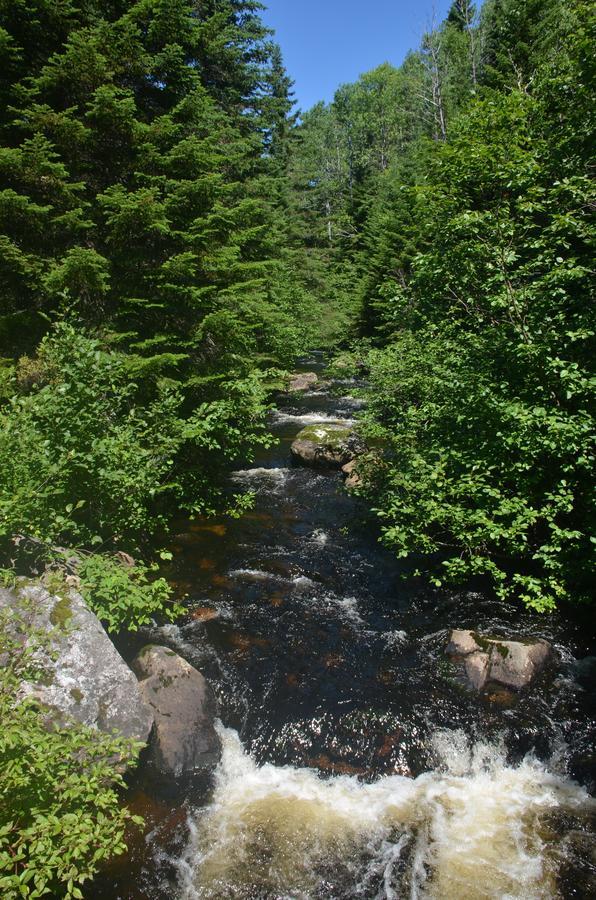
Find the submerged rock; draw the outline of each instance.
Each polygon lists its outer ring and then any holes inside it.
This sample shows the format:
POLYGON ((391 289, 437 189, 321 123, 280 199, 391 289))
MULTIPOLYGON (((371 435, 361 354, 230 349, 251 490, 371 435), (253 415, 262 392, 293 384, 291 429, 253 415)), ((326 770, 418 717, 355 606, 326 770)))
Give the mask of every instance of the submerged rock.
POLYGON ((199 768, 210 768, 218 763, 221 753, 221 743, 214 726, 216 711, 215 698, 203 675, 173 651, 163 646, 149 645, 138 654, 133 663, 133 668, 140 680, 139 685, 145 699, 154 712, 155 729, 151 744, 151 753, 156 766, 163 772, 177 776, 199 768))
POLYGON ((66 589, 60 596, 52 594, 40 584, 32 584, 16 590, 0 590, 0 608, 4 607, 11 615, 11 621, 15 623, 15 635, 28 642, 32 640, 18 630, 17 619, 25 621, 27 634, 37 633, 43 636, 41 649, 35 651, 35 660, 41 671, 40 680, 23 682, 22 693, 37 699, 47 710, 47 723, 63 728, 73 721, 107 732, 116 731, 119 735, 146 742, 153 724, 153 713, 142 697, 136 678, 120 656, 98 619, 89 609, 80 595, 73 590, 66 589))
POLYGON ((292 445, 291 450, 294 459, 304 465, 316 467, 341 468, 367 449, 360 438, 352 431, 340 423, 334 424, 320 424, 308 426, 300 431, 292 445))
POLYGON ((481 635, 469 630, 455 630, 451 633, 450 642, 446 649, 447 654, 461 662, 468 680, 475 689, 481 691, 488 683, 495 683, 515 690, 519 690, 529 684, 542 670, 553 655, 553 649, 546 640, 513 641, 481 635))
POLYGON ((574 661, 571 668, 576 680, 582 688, 590 690, 596 688, 596 656, 588 656, 574 661))
POLYGON ((297 373, 291 376, 287 390, 293 393, 306 391, 313 387, 318 381, 317 373, 311 372, 306 373, 297 373))

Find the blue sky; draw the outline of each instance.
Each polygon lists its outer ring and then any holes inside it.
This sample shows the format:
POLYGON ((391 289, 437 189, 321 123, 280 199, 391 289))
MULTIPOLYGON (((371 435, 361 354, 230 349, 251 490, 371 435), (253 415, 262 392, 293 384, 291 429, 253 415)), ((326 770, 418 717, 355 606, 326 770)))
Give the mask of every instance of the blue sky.
POLYGON ((262 15, 267 25, 275 29, 276 38, 282 49, 286 66, 295 83, 296 100, 304 111, 320 100, 330 101, 339 84, 356 80, 360 74, 386 61, 399 66, 409 49, 416 47, 424 30, 431 21, 434 7, 437 20, 443 19, 450 6, 449 0, 348 0, 262 0, 268 8, 262 15))

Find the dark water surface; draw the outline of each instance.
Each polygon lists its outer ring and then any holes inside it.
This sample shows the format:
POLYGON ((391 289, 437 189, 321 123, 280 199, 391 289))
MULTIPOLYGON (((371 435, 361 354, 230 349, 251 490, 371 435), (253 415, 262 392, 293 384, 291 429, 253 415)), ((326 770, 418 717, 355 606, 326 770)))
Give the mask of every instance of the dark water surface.
MULTIPOLYGON (((204 673, 217 692, 225 757, 215 775, 168 784, 144 766, 131 790, 131 805, 147 817, 148 830, 132 840, 130 855, 113 865, 87 894, 94 898, 374 898, 589 897, 594 889, 593 805, 586 792, 594 790, 594 668, 578 661, 595 653, 588 618, 538 617, 496 600, 487 590, 436 591, 401 577, 403 567, 378 542, 378 531, 362 504, 346 492, 339 473, 292 467, 289 445, 302 426, 313 422, 357 417, 360 402, 350 397, 350 383, 325 391, 282 402, 270 421, 278 443, 232 477, 232 489, 255 491, 255 507, 238 520, 182 522, 172 540, 174 559, 169 575, 182 594, 188 594, 189 617, 178 625, 156 630, 152 638, 173 648, 204 673), (512 702, 507 696, 477 697, 455 685, 445 664, 444 648, 450 628, 548 638, 558 651, 560 664, 512 702)), ((315 358, 305 368, 321 368, 315 358)))

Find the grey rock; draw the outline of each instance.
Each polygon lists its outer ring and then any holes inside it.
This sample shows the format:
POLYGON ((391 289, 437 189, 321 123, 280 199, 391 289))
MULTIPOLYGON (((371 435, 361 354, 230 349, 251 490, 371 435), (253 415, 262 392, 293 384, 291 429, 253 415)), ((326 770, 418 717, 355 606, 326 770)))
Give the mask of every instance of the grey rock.
POLYGON ((318 381, 317 373, 311 372, 305 373, 297 373, 291 376, 288 386, 288 391, 293 393, 306 391, 313 387, 318 381))
POLYGON ((446 652, 451 655, 464 656, 477 652, 479 648, 472 631, 458 630, 452 630, 450 637, 450 643, 448 644, 446 652))
POLYGON ((462 663, 469 682, 475 689, 481 691, 488 683, 495 683, 515 690, 519 690, 531 683, 553 656, 552 646, 546 640, 514 641, 480 635, 473 631, 453 630, 446 652, 462 663))
POLYGON ((0 606, 27 620, 29 633, 35 631, 47 637, 47 645, 35 651, 35 660, 44 674, 37 682, 22 682, 22 694, 36 698, 47 710, 47 723, 64 728, 73 721, 110 733, 114 731, 122 736, 146 742, 153 724, 153 715, 150 706, 143 699, 136 678, 119 654, 98 619, 75 590, 66 590, 59 596, 51 594, 42 585, 32 584, 14 591, 0 590, 0 606))
POLYGON ((133 661, 133 668, 140 680, 139 685, 144 697, 153 710, 155 721, 155 728, 150 750, 156 766, 163 772, 177 776, 198 769, 210 768, 218 763, 221 753, 221 743, 215 728, 216 705, 212 691, 203 675, 173 651, 163 646, 147 645, 133 661))

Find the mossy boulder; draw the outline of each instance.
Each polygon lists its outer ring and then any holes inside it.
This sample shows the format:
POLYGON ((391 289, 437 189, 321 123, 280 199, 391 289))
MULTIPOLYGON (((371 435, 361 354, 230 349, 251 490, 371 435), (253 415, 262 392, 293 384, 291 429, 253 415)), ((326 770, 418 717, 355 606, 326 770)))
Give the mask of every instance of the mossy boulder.
POLYGON ((339 423, 309 425, 300 431, 292 445, 291 450, 294 460, 303 465, 326 468, 341 468, 367 449, 360 438, 350 429, 339 423))

